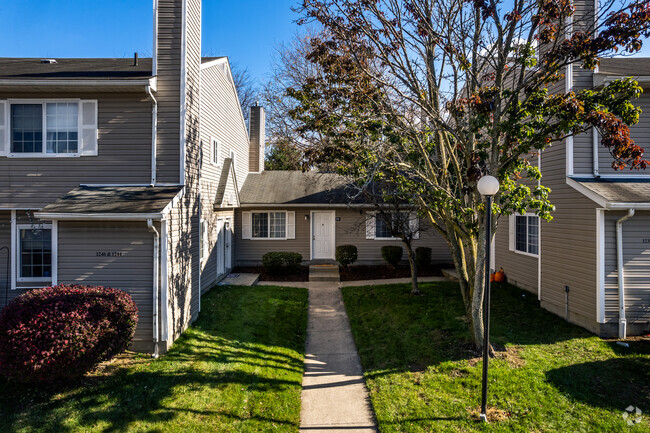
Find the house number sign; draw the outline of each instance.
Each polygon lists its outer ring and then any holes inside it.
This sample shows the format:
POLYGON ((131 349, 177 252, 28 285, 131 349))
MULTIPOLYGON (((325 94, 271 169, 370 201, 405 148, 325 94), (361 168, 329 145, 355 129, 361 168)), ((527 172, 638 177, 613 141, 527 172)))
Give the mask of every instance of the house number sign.
POLYGON ((122 252, 116 251, 97 251, 96 254, 97 257, 122 257, 124 254, 122 252))
POLYGON ((642 241, 642 243, 646 244, 650 244, 650 238, 643 238, 642 241))

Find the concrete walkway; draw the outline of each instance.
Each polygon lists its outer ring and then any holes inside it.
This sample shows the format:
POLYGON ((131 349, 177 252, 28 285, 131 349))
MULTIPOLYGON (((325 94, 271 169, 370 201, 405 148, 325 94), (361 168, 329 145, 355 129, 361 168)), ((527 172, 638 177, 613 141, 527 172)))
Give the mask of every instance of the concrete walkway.
POLYGON ((339 288, 339 283, 332 281, 311 281, 309 285, 309 308, 305 368, 303 383, 300 432, 373 432, 377 431, 360 362, 339 288))

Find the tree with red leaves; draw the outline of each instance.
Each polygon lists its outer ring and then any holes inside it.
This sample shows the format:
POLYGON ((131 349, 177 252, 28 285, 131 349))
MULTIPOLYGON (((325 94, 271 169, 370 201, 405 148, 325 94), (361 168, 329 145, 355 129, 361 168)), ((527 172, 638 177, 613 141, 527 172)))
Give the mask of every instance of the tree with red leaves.
POLYGON ((567 65, 593 70, 601 57, 620 52, 634 53, 640 49, 643 39, 649 35, 650 5, 647 1, 628 3, 601 2, 600 11, 589 10, 585 1, 579 9, 569 0, 515 0, 511 3, 497 0, 304 0, 299 10, 305 22, 317 22, 325 32, 313 41, 309 58, 323 70, 318 80, 306 80, 302 86, 287 91, 300 104, 290 114, 301 122, 302 131, 317 132, 328 138, 325 145, 309 150, 313 161, 334 162, 339 172, 353 177, 362 185, 372 180, 393 183, 447 240, 458 275, 469 324, 477 347, 482 347, 485 246, 485 204, 476 189, 476 181, 486 173, 498 177, 501 187, 492 210, 500 216, 530 210, 549 221, 554 208, 549 199, 549 189, 536 184, 542 174, 528 160, 548 146, 592 128, 598 129, 602 143, 611 151, 615 168, 646 169, 643 150, 633 142, 627 125, 637 123, 640 111, 630 101, 642 93, 637 83, 629 79, 618 80, 601 89, 566 91, 563 80, 567 65))

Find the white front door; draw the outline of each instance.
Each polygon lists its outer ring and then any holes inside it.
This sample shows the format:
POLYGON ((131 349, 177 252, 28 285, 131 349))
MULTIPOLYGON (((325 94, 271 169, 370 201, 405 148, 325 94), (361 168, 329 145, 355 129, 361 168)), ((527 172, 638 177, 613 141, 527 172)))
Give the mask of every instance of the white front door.
POLYGON ((223 218, 219 218, 217 222, 217 240, 216 245, 217 253, 216 257, 217 263, 217 276, 220 276, 224 274, 226 270, 225 267, 225 247, 226 243, 225 236, 225 226, 223 218))
POLYGON ((232 271, 232 235, 233 231, 232 222, 231 218, 227 218, 225 222, 225 267, 227 272, 232 271))
POLYGON ((334 212, 312 212, 312 259, 334 259, 334 212))

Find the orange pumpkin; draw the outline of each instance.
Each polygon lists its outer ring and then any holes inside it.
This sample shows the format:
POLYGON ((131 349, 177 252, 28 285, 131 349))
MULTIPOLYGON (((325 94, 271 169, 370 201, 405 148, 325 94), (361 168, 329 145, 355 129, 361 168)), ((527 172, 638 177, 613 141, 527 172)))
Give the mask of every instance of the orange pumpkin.
POLYGON ((495 273, 491 273, 490 276, 490 282, 495 282, 495 273))
POLYGON ((500 283, 505 282, 505 275, 502 267, 500 270, 494 273, 494 282, 500 283))

